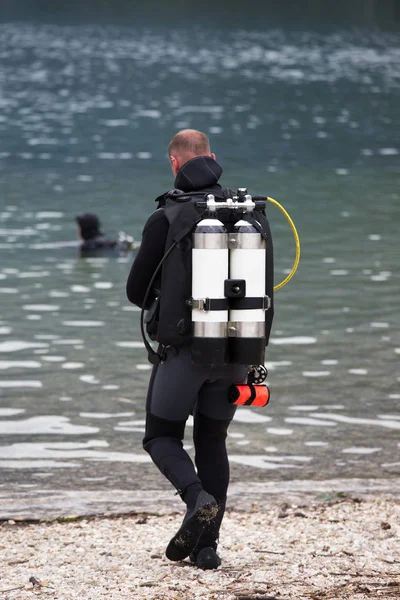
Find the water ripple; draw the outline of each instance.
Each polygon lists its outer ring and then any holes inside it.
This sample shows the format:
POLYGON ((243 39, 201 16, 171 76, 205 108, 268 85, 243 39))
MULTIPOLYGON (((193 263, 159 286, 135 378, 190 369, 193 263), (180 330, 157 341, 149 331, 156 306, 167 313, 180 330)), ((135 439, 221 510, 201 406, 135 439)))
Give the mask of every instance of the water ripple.
POLYGON ((47 416, 40 416, 28 418, 29 419, 0 421, 0 435, 29 435, 46 434, 69 435, 77 435, 98 433, 99 429, 96 427, 77 425, 72 424, 68 417, 56 415, 51 415, 47 416))

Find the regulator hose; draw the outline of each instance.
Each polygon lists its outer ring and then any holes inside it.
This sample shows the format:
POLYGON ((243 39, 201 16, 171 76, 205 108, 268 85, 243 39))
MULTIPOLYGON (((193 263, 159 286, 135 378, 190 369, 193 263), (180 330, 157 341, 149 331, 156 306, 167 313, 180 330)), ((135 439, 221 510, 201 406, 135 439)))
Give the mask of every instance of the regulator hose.
POLYGON ((290 272, 286 278, 273 288, 275 292, 286 285, 294 275, 298 267, 299 262, 300 258, 300 242, 298 234, 295 226, 293 221, 286 210, 284 209, 282 205, 271 197, 267 197, 267 200, 278 207, 282 212, 284 214, 290 225, 294 236, 296 248, 296 253, 294 263, 292 268, 290 272))

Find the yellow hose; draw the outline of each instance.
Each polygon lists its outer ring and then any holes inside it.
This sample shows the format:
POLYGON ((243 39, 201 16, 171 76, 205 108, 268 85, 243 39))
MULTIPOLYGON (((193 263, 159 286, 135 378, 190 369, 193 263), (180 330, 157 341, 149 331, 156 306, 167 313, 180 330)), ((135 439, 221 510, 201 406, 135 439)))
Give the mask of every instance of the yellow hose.
POLYGON ((300 242, 298 234, 295 226, 291 218, 288 213, 281 204, 272 198, 268 197, 267 196, 267 200, 278 207, 283 213, 288 221, 290 225, 295 239, 296 249, 296 254, 294 263, 290 273, 288 275, 284 280, 274 287, 274 291, 276 291, 284 286, 288 283, 295 273, 297 269, 299 263, 300 257, 300 242))

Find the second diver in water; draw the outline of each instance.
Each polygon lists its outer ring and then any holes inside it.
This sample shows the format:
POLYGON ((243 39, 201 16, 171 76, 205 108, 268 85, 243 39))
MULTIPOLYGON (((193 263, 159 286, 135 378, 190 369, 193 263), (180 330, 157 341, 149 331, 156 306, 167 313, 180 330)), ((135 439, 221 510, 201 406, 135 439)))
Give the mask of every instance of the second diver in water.
POLYGON ((81 241, 79 249, 81 255, 86 255, 91 254, 96 251, 115 251, 126 252, 134 248, 134 241, 132 237, 120 232, 118 239, 109 237, 101 231, 101 224, 97 215, 93 213, 86 213, 75 218, 78 226, 78 235, 81 241))

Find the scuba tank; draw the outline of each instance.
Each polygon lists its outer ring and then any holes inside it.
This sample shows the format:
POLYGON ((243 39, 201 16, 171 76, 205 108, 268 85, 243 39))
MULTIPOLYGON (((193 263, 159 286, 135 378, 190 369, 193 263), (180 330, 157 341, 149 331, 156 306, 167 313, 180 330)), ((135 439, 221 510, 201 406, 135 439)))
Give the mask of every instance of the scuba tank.
POLYGON ((228 253, 228 233, 223 223, 217 218, 204 218, 196 226, 192 235, 192 298, 187 302, 192 310, 191 315, 193 327, 192 352, 192 363, 202 365, 206 356, 208 364, 225 364, 227 360, 227 344, 228 304, 224 291, 224 282, 228 276, 228 253))
MULTIPOLYGON (((264 353, 266 344, 265 325, 265 312, 270 306, 270 300, 266 295, 266 242, 252 223, 241 219, 234 226, 234 232, 229 235, 230 263, 230 280, 235 283, 229 286, 228 291, 234 292, 229 299, 230 303, 228 334, 230 338, 229 349, 230 362, 242 364, 258 364, 264 362, 264 353)), ((247 196, 250 200, 252 196, 247 196)))
POLYGON ((221 365, 229 363, 250 364, 263 363, 266 343, 265 318, 265 311, 270 308, 270 300, 266 294, 266 248, 265 235, 261 226, 252 215, 253 211, 265 208, 265 201, 254 202, 245 189, 239 189, 238 195, 221 202, 215 202, 215 197, 210 193, 205 200, 195 202, 195 206, 205 208, 205 218, 199 222, 192 235, 192 297, 188 303, 192 310, 191 317, 194 328, 192 343, 192 359, 195 365, 221 365), (223 209, 228 209, 228 214, 234 212, 238 219, 230 234, 216 214, 223 209))

